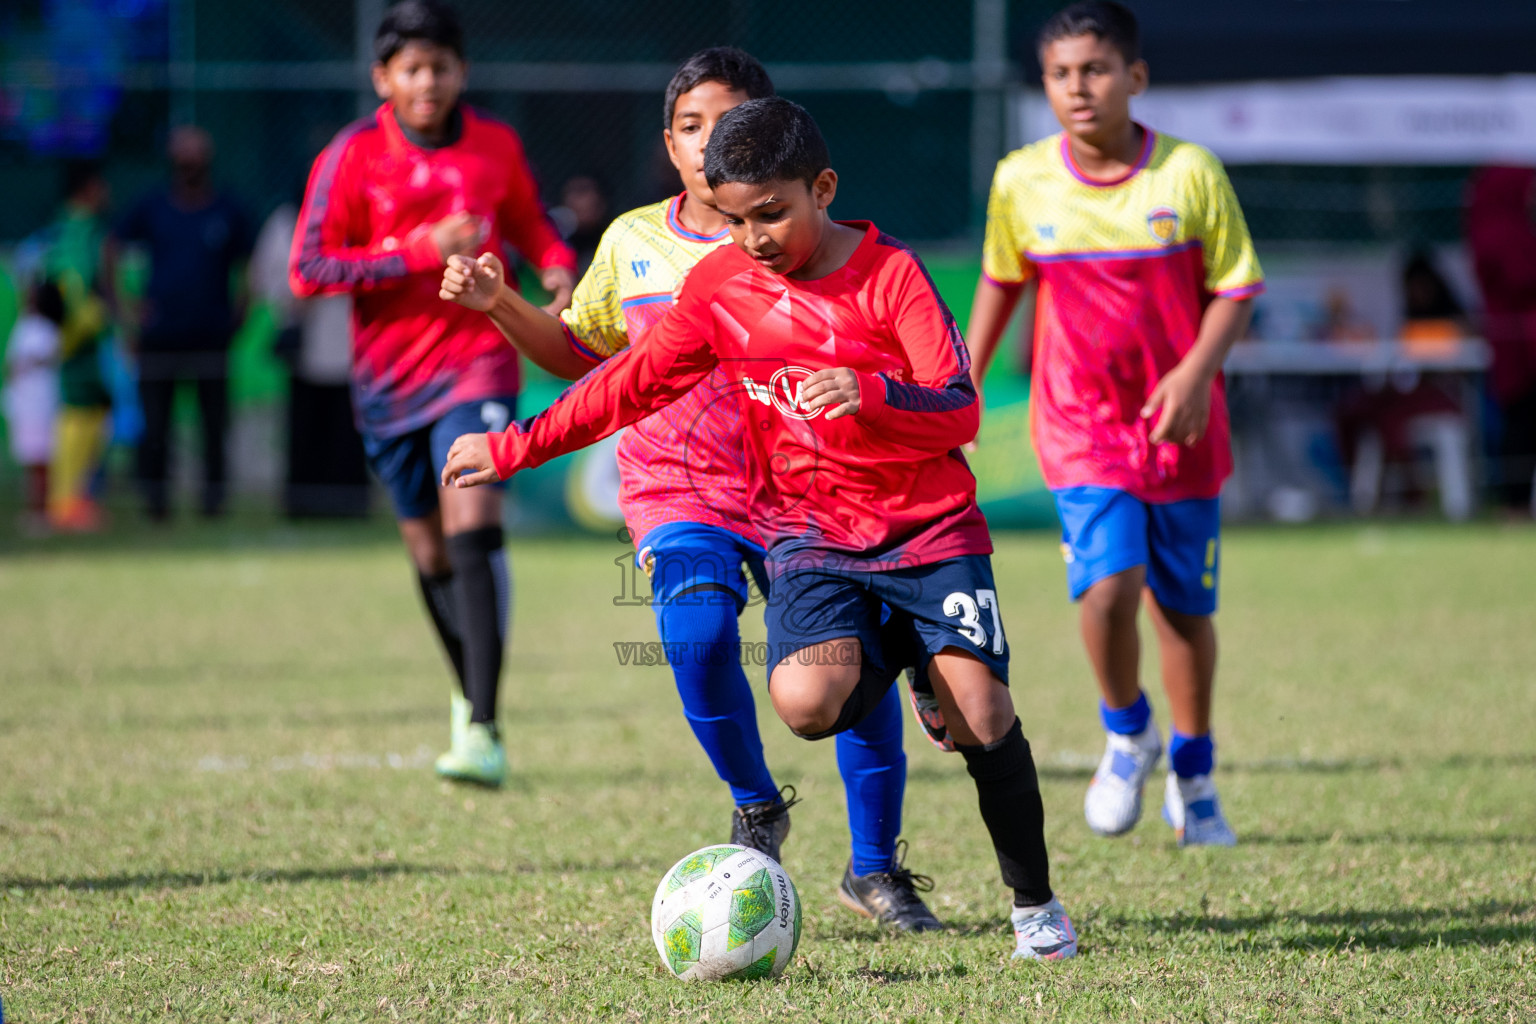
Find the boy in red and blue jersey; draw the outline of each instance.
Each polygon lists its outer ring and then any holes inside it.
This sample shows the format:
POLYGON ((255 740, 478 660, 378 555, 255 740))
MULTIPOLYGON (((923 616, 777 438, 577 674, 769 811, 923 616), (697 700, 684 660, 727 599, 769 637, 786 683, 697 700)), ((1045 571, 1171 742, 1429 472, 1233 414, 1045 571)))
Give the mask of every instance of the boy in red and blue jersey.
POLYGON ((520 141, 512 129, 458 102, 466 80, 461 28, 451 8, 431 0, 407 0, 388 9, 375 36, 374 86, 384 103, 376 113, 343 129, 315 161, 296 231, 290 266, 295 294, 349 293, 353 300, 352 399, 370 465, 388 490, 432 620, 461 684, 452 704, 452 745, 435 767, 445 777, 499 786, 508 768, 494 718, 511 594, 502 533, 500 493, 489 489, 466 501, 466 494, 438 490, 437 477, 453 438, 470 429, 501 429, 514 418, 519 381, 518 356, 483 317, 438 299, 440 272, 450 255, 513 246, 539 270, 559 309, 569 302, 576 260, 547 219, 520 141))
POLYGON ((1162 742, 1138 680, 1137 608, 1143 601, 1156 629, 1173 728, 1163 810, 1181 845, 1231 845, 1234 841, 1211 779, 1215 759, 1210 723, 1216 649, 1214 626, 1219 550, 1218 492, 1232 467, 1221 364, 1231 344, 1243 334, 1263 278, 1240 208, 1220 162, 1203 148, 1144 128, 1130 119, 1129 98, 1147 84, 1134 16, 1117 2, 1090 0, 1062 10, 1043 27, 1039 41, 1045 91, 1064 131, 1008 155, 998 166, 990 201, 981 279, 968 332, 977 387, 1024 286, 1037 282, 1031 409, 1033 439, 1061 518, 1071 597, 1081 603, 1081 631, 1100 686, 1107 748, 1085 798, 1086 821, 1098 834, 1118 835, 1132 828, 1140 816, 1142 791, 1161 754, 1162 742))
MULTIPOLYGON (((764 757, 751 688, 740 663, 738 618, 750 595, 743 563, 767 592, 762 541, 748 514, 746 455, 740 443, 741 415, 727 375, 719 369, 677 401, 631 426, 619 441, 620 503, 639 563, 651 578, 654 610, 686 718, 734 801, 731 841, 763 850, 778 861, 790 824, 788 809, 764 757)), ((575 379, 637 340, 672 309, 675 291, 696 264, 730 238, 703 172, 704 147, 719 117, 748 99, 772 95, 772 83, 756 59, 732 47, 701 50, 682 64, 666 88, 663 140, 684 184, 681 195, 622 214, 607 230, 569 308, 556 319, 502 286, 503 268, 493 255, 453 258, 444 274, 443 297, 486 311, 523 354, 553 374, 575 379)), ((940 928, 897 856, 906 773, 899 695, 893 687, 876 711, 836 739, 837 762, 844 781, 852 849, 839 896, 849 908, 908 932, 940 928)))
POLYGON ((544 413, 503 433, 467 435, 451 448, 443 480, 461 487, 490 482, 588 444, 680 398, 718 369, 725 370, 738 411, 747 460, 751 522, 765 541, 771 586, 767 611, 771 698, 781 719, 802 738, 819 739, 851 729, 882 705, 898 671, 916 666, 977 786, 981 813, 1014 899, 1015 957, 1058 960, 1076 954, 1076 933, 1051 888, 1036 770, 1006 683, 1008 650, 990 566, 990 538, 960 446, 975 436, 979 411, 963 338, 920 261, 910 249, 866 222, 833 222, 826 212, 838 185, 824 142, 809 113, 785 99, 745 102, 720 118, 705 150, 704 172, 735 244, 711 252, 690 273, 670 314, 635 343, 591 372, 544 413))

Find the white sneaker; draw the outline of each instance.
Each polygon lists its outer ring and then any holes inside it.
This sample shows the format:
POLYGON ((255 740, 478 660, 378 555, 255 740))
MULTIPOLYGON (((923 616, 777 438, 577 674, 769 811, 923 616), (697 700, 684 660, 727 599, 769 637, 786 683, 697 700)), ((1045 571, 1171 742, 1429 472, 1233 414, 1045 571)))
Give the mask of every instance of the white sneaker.
POLYGON ((1209 774, 1180 779, 1172 772, 1168 772, 1162 818, 1176 831, 1179 846, 1207 845, 1229 847, 1237 845, 1237 838, 1225 819, 1215 787, 1209 774))
POLYGON ((1105 751, 1085 796, 1084 813, 1090 829, 1099 835, 1116 836, 1129 831, 1139 821, 1144 786, 1156 767, 1162 751, 1161 739, 1155 724, 1150 724, 1141 733, 1130 735, 1108 733, 1105 751))
POLYGON ((1012 955, 1012 959, 1061 960, 1073 957, 1077 952, 1077 937, 1073 926, 1059 900, 1054 898, 1047 904, 1035 907, 1014 907, 1010 916, 1015 933, 1016 949, 1012 955))

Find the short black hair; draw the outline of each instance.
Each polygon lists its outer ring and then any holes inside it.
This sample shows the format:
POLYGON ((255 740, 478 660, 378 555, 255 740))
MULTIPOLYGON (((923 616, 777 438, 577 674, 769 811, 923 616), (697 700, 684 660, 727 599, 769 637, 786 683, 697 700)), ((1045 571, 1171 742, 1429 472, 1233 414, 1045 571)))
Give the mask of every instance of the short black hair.
POLYGON ((37 313, 56 325, 62 326, 65 318, 65 305, 62 290, 56 280, 50 278, 38 282, 32 289, 32 304, 37 313))
POLYGON ((375 34, 374 47, 376 60, 382 64, 386 63, 406 45, 414 41, 431 43, 452 50, 461 60, 464 56, 462 27, 456 11, 442 0, 401 0, 386 11, 375 34))
POLYGON ((759 184, 776 180, 800 180, 811 186, 819 174, 830 166, 828 147, 816 123, 804 108, 789 100, 775 96, 747 101, 724 114, 714 127, 705 150, 704 174, 711 189, 728 182, 759 184))
POLYGON ((745 51, 734 47, 723 46, 708 48, 697 52, 680 65, 667 85, 664 102, 664 129, 670 129, 677 99, 705 82, 712 81, 723 83, 733 90, 743 92, 752 100, 775 95, 773 83, 761 63, 745 51))
POLYGON ((1120 52, 1127 65, 1140 59, 1140 33, 1135 15, 1129 8, 1113 0, 1081 0, 1059 11, 1042 26, 1037 41, 1037 52, 1042 54, 1047 45, 1061 39, 1090 35, 1107 42, 1120 52))
POLYGON ((90 186, 103 179, 104 171, 101 161, 93 159, 70 159, 65 162, 62 170, 61 181, 64 199, 69 200, 77 198, 90 186))

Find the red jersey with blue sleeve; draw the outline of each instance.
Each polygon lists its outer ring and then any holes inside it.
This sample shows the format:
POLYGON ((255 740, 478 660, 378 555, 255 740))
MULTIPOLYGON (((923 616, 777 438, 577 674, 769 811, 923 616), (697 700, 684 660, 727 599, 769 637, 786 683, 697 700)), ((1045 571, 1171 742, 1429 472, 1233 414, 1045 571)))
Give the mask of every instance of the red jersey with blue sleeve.
POLYGON ((485 315, 438 298, 443 262, 431 235, 432 226, 445 217, 465 211, 482 220, 486 250, 500 253, 509 244, 540 270, 559 265, 575 271, 575 259, 546 216, 518 136, 510 127, 461 105, 458 137, 436 149, 416 144, 403 133, 388 103, 373 114, 343 129, 315 161, 298 221, 290 262, 290 282, 297 296, 349 292, 353 298, 352 390, 359 429, 375 437, 396 437, 434 422, 461 403, 517 393, 519 381, 518 355, 485 315))
POLYGON ((1145 502, 1164 502, 1215 497, 1232 467, 1224 386, 1219 374, 1213 390, 1208 431, 1194 446, 1150 443, 1154 424, 1139 414, 1155 386, 1191 350, 1211 297, 1247 298, 1264 290, 1262 273, 1238 202, 1220 162, 1202 147, 1145 129, 1144 147, 1132 171, 1115 182, 1090 179, 1075 166, 1067 138, 1061 133, 1011 153, 998 164, 989 204, 982 272, 995 283, 1013 287, 1038 278, 1031 402, 1031 430, 1045 480, 1052 489, 1094 485, 1125 491, 1145 502))
POLYGON ((708 254, 689 275, 676 305, 663 320, 577 383, 541 415, 490 437, 493 462, 502 478, 588 444, 674 401, 720 368, 741 414, 749 487, 749 513, 777 569, 810 562, 878 572, 991 551, 990 535, 975 499, 976 482, 958 447, 974 437, 980 415, 963 337, 915 252, 866 223, 852 223, 865 235, 846 265, 818 280, 799 281, 765 271, 733 245, 708 254), (806 409, 804 380, 819 369, 854 369, 861 394, 858 414, 828 420, 823 409, 806 409))

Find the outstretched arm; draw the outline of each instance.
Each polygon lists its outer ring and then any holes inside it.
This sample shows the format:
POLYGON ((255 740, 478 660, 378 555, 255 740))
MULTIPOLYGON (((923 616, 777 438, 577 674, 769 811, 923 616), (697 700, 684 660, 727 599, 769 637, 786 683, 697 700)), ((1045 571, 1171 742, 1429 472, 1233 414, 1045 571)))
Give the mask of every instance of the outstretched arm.
POLYGON ((561 395, 549 408, 534 418, 515 422, 506 432, 483 435, 464 435, 452 446, 442 476, 442 485, 463 487, 507 479, 520 470, 536 467, 555 457, 588 446, 676 400, 708 375, 718 361, 705 335, 698 330, 681 304, 637 343, 598 366, 561 395))
POLYGON ((591 370, 595 364, 578 353, 571 344, 567 328, 558 317, 528 301, 505 283, 505 267, 495 255, 486 252, 477 259, 456 255, 449 258, 440 289, 440 298, 486 313, 504 336, 521 354, 545 371, 566 380, 576 380, 591 370))

